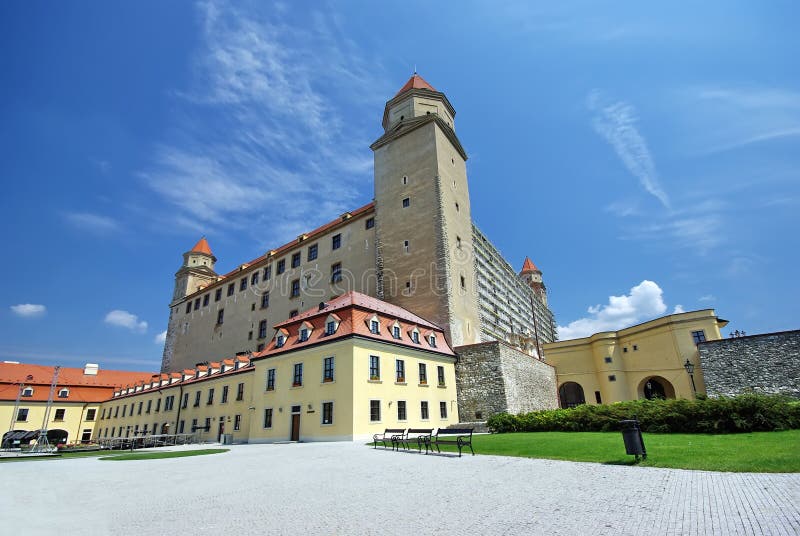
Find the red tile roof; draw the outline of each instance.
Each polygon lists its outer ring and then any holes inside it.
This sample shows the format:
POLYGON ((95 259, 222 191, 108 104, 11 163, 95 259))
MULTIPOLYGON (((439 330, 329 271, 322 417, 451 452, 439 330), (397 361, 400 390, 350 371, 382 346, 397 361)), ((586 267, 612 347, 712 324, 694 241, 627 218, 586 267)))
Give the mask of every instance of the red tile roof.
POLYGON ((529 257, 526 257, 523 265, 521 273, 538 272, 540 271, 530 259, 529 257))
POLYGON ((403 308, 357 292, 352 291, 327 302, 323 308, 316 307, 273 326, 287 337, 283 346, 277 347, 274 338, 262 352, 254 354, 254 358, 267 357, 284 352, 317 344, 330 342, 355 335, 392 344, 452 356, 456 355, 447 343, 441 328, 403 308), (340 320, 337 330, 332 335, 326 335, 326 322, 329 315, 337 316, 340 320), (307 341, 299 341, 300 327, 305 323, 310 324, 312 329, 307 341), (380 324, 379 333, 371 333, 370 322, 376 316, 380 324), (395 339, 391 333, 396 321, 400 328, 400 339, 395 339), (413 342, 411 334, 416 327, 419 332, 419 343, 413 342), (425 335, 433 333, 436 338, 436 346, 432 346, 425 335))
POLYGON ((189 252, 202 253, 210 256, 214 256, 212 252, 206 238, 202 237, 189 252))
MULTIPOLYGON (((59 399, 56 392, 54 400, 58 403, 81 402, 99 402, 111 398, 114 388, 142 381, 149 381, 153 374, 148 372, 134 372, 99 369, 97 375, 86 375, 83 368, 61 367, 57 382, 57 389, 69 388, 69 397, 59 399)), ((19 382, 33 388, 33 396, 20 398, 25 401, 47 401, 54 370, 52 366, 9 363, 0 363, 0 400, 16 400, 19 382)))
POLYGON ((397 93, 395 97, 411 89, 428 89, 432 91, 437 91, 433 87, 420 76, 415 72, 411 77, 406 83, 397 93))

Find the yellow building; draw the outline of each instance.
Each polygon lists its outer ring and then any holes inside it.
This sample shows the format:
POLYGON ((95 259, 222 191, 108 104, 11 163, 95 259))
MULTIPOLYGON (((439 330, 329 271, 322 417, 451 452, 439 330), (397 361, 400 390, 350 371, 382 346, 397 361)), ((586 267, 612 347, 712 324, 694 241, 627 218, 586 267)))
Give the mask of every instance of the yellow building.
POLYGON ((728 322, 717 317, 713 308, 670 315, 617 331, 596 333, 588 337, 545 344, 543 349, 546 361, 556 368, 560 403, 563 408, 585 403, 597 404, 644 398, 695 398, 696 394, 705 394, 702 369, 697 348, 698 342, 721 339, 720 329, 728 322))
POLYGON ((98 439, 127 438, 161 434, 196 434, 199 440, 221 441, 228 433, 232 442, 318 441, 363 440, 387 428, 439 428, 458 423, 454 352, 447 343, 441 328, 401 308, 356 292, 349 292, 273 326, 276 334, 262 352, 198 366, 181 372, 165 373, 115 391, 112 398, 101 406, 98 439))
POLYGON ((151 377, 150 373, 107 370, 100 370, 97 364, 88 364, 83 368, 59 367, 50 413, 45 422, 45 416, 56 367, 22 364, 15 362, 1 362, 0 367, 0 424, 3 428, 3 446, 24 445, 38 436, 37 430, 46 428, 51 444, 87 442, 95 436, 95 429, 101 414, 101 404, 112 396, 115 387, 151 377))

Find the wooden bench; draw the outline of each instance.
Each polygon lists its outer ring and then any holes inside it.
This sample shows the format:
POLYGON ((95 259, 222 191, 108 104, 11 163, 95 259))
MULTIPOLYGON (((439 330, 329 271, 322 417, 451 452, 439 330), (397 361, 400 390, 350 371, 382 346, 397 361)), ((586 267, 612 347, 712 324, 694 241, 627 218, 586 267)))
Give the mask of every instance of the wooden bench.
POLYGON ((374 434, 373 437, 374 444, 374 448, 377 448, 377 443, 381 442, 386 449, 387 447, 387 442, 391 443, 392 448, 394 448, 394 443, 398 441, 398 437, 402 438, 405 434, 406 430, 402 429, 387 428, 382 434, 374 434))
POLYGON ((459 454, 459 457, 461 457, 463 447, 468 446, 474 456, 474 451, 472 448, 472 440, 473 428, 458 429, 444 429, 440 428, 430 441, 437 448, 437 452, 441 453, 439 446, 448 444, 457 445, 459 454))
POLYGON ((426 455, 429 449, 431 436, 434 429, 408 429, 405 435, 398 443, 398 450, 401 443, 408 451, 410 448, 410 444, 412 441, 417 443, 418 449, 421 452, 423 444, 425 447, 426 455))

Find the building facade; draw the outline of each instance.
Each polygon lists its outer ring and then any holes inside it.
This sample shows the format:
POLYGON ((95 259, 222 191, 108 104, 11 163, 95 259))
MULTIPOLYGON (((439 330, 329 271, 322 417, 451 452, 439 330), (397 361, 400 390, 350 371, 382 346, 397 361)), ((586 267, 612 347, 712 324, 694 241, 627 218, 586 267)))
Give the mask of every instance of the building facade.
POLYGON ((221 441, 226 433, 235 443, 252 442, 365 440, 387 428, 439 428, 458 423, 454 353, 440 328, 405 309, 359 293, 349 292, 273 325, 274 334, 261 352, 200 366, 177 373, 162 373, 148 381, 118 389, 100 410, 97 438, 104 439, 138 437, 146 434, 195 433, 200 440, 221 441))
POLYGON ((499 339, 537 356, 542 343, 556 340, 555 323, 549 310, 540 271, 535 282, 526 274, 516 274, 492 244, 472 223, 466 167, 467 155, 455 132, 455 111, 447 97, 415 74, 385 106, 382 123, 385 133, 370 146, 374 153, 374 201, 348 213, 220 276, 215 270, 216 259, 204 237, 184 257, 184 263, 176 274, 161 372, 176 371, 227 355, 261 351, 274 336, 272 325, 314 304, 355 290, 409 310, 435 325, 441 326, 451 347, 499 339))
POLYGON ((561 407, 571 407, 582 403, 597 404, 644 398, 682 398, 693 399, 698 394, 706 394, 703 364, 699 358, 698 344, 721 339, 720 329, 728 322, 717 317, 714 310, 707 309, 670 315, 617 331, 597 333, 589 337, 544 344, 545 360, 557 370, 558 392, 561 407))
POLYGON ((86 442, 96 436, 96 426, 100 419, 102 403, 112 397, 115 387, 150 378, 150 373, 102 370, 95 364, 88 364, 83 368, 59 367, 56 375, 56 367, 24 364, 3 361, 0 365, 0 424, 3 428, 3 437, 7 438, 15 431, 20 438, 23 432, 29 432, 28 439, 37 436, 34 432, 47 428, 49 438, 59 443, 86 442), (48 411, 48 403, 53 384, 52 402, 48 411))

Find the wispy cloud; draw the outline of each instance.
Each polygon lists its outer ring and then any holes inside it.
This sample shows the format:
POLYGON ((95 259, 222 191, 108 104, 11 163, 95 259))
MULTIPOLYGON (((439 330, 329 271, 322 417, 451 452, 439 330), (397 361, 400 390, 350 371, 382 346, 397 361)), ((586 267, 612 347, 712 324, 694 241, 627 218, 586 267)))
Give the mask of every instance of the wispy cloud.
POLYGON ((167 331, 168 330, 164 330, 156 335, 154 339, 154 343, 158 345, 164 345, 166 341, 167 331))
POLYGON ((177 208, 175 222, 192 222, 192 226, 219 229, 247 228, 273 242, 286 239, 330 217, 354 207, 362 185, 371 179, 372 155, 368 147, 374 128, 365 128, 379 123, 383 97, 391 93, 384 83, 380 64, 355 47, 341 32, 335 14, 310 10, 302 16, 303 26, 291 22, 286 10, 307 10, 304 6, 289 5, 279 10, 257 3, 246 6, 220 1, 208 1, 197 4, 202 23, 202 46, 196 57, 195 82, 188 90, 175 94, 187 113, 176 119, 172 130, 179 133, 159 144, 150 166, 141 173, 147 184, 169 204, 177 208))
POLYGON ((25 303, 26 304, 19 304, 10 306, 11 311, 16 315, 21 317, 28 318, 43 316, 46 312, 46 305, 25 303))
POLYGON ((711 294, 707 294, 702 296, 698 298, 698 301, 704 303, 712 302, 716 301, 716 297, 715 296, 711 294))
POLYGON ((105 317, 104 321, 108 324, 115 326, 126 328, 135 332, 143 333, 147 330, 148 324, 145 320, 139 320, 138 316, 124 310, 111 310, 105 317))
POLYGON ((101 235, 108 234, 118 231, 120 227, 117 221, 109 217, 88 212, 68 212, 63 215, 66 222, 82 231, 86 231, 101 235))
POLYGON ((599 90, 595 89, 590 93, 587 101, 590 109, 594 114, 593 125, 595 129, 613 148, 617 155, 631 174, 635 176, 646 191, 658 199, 665 208, 670 209, 670 200, 660 183, 652 156, 645 139, 637 127, 638 120, 635 109, 632 105, 623 101, 612 102, 607 100, 599 90))
POLYGON ((610 296, 608 304, 592 306, 586 310, 590 315, 571 322, 566 326, 558 326, 558 335, 561 340, 586 337, 598 332, 618 330, 655 317, 664 313, 668 309, 663 300, 663 290, 653 281, 645 280, 630 289, 630 294, 619 296, 610 296))

